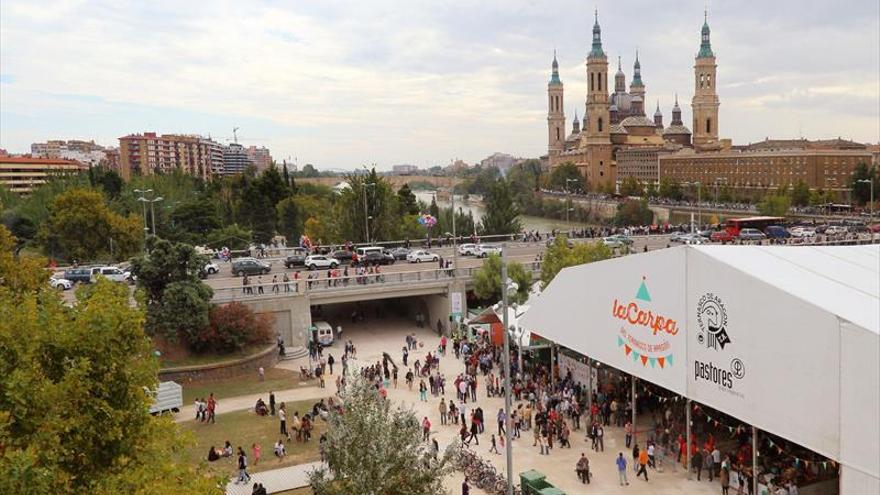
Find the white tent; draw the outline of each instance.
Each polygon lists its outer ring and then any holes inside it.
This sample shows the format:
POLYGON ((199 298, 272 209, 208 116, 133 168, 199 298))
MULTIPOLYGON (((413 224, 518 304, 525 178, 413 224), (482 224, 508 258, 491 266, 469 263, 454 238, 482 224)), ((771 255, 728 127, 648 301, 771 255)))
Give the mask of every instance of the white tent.
POLYGON ((841 494, 880 493, 880 316, 880 246, 822 247, 718 246, 683 246, 563 269, 520 322, 526 329, 609 365, 731 415, 764 430, 807 447, 841 463, 841 494))

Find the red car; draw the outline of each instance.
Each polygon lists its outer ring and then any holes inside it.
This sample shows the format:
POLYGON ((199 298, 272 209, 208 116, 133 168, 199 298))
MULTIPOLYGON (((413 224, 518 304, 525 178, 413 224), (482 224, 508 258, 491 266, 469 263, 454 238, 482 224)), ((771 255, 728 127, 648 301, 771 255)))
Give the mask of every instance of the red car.
POLYGON ((710 240, 714 242, 728 242, 732 241, 737 238, 731 234, 726 230, 720 230, 713 232, 710 236, 710 240))

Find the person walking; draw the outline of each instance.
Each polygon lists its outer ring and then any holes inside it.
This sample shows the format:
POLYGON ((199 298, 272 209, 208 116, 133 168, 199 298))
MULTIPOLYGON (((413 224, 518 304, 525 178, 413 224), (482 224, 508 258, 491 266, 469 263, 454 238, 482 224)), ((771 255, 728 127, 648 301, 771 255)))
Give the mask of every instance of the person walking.
POLYGON ((497 414, 498 430, 498 435, 501 436, 506 434, 506 430, 505 426, 506 420, 506 415, 503 409, 499 409, 497 414))
POLYGON ((721 463, 720 480, 722 491, 722 495, 728 495, 730 483, 730 462, 729 457, 725 457, 724 461, 721 463))
POLYGON ((448 420, 447 419, 447 413, 448 409, 444 396, 441 400, 439 405, 439 409, 441 421, 441 425, 446 425, 448 420))
POLYGON ((290 436, 287 429, 286 420, 286 413, 284 404, 282 403, 278 411, 278 415, 280 423, 280 434, 286 436, 289 442, 290 440, 290 436))
POLYGON ((261 275, 258 275, 257 286, 257 293, 260 294, 264 294, 264 290, 263 286, 262 277, 261 275))
POLYGON ((500 453, 497 448, 495 435, 493 434, 490 439, 491 445, 489 452, 493 452, 499 455, 500 455, 500 453))
POLYGON ((596 429, 596 438, 597 452, 599 451, 604 452, 604 430, 603 425, 599 424, 596 429))
POLYGON ((335 361, 334 356, 333 358, 332 354, 328 354, 327 364, 329 367, 330 372, 331 376, 334 372, 333 373, 333 368, 335 361))
POLYGON ((272 292, 278 295, 279 291, 279 287, 278 282, 277 275, 273 275, 272 284, 272 292))
POLYGON ((423 378, 420 382, 419 387, 420 401, 426 402, 427 400, 427 387, 423 378))
POLYGON ((697 481, 701 481, 701 474, 703 466, 704 459, 701 450, 697 449, 693 455, 691 461, 691 469, 696 471, 697 481))
POLYGON ((238 448, 238 464, 239 474, 236 483, 237 484, 250 482, 251 476, 247 472, 247 457, 244 451, 240 445, 238 448))
POLYGON ((213 424, 216 422, 215 417, 217 404, 218 403, 211 392, 207 402, 207 414, 208 414, 206 422, 209 422, 213 424))
POLYGON ((276 401, 275 397, 274 392, 270 391, 269 394, 269 399, 270 415, 275 416, 276 412, 276 401))
POLYGON ((627 478, 627 462, 624 457, 622 452, 620 452, 618 457, 616 460, 616 464, 618 472, 620 486, 629 485, 627 478))
POLYGON ((647 469, 648 459, 648 455, 647 450, 643 450, 639 452, 638 463, 638 470, 636 474, 636 478, 638 478, 640 474, 644 474, 645 481, 648 481, 647 469))
POLYGON ((625 435, 625 444, 626 448, 630 448, 632 440, 632 434, 633 430, 632 425, 631 423, 627 421, 624 427, 625 435))
POLYGON ((431 423, 430 422, 427 417, 426 415, 423 419, 422 423, 423 433, 423 439, 424 441, 428 441, 430 434, 431 423))
POLYGON ((466 444, 470 445, 471 440, 475 440, 477 445, 479 445, 479 441, 478 436, 479 431, 477 423, 472 416, 470 431, 470 435, 466 444))
POLYGON ((282 276, 282 280, 284 284, 285 290, 285 292, 290 292, 290 279, 287 273, 285 271, 282 276))
POLYGON ((462 487, 461 494, 464 495, 470 495, 469 479, 466 475, 463 482, 462 483, 462 487))

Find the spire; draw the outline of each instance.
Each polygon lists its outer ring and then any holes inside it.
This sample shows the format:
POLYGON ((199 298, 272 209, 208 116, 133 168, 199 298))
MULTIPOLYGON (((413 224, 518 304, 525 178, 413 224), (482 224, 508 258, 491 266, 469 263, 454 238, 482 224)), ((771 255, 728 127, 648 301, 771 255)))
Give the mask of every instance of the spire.
POLYGON ((659 98, 657 101, 657 106, 653 117, 655 125, 658 129, 662 129, 663 127, 662 118, 662 114, 660 110, 659 103, 659 98))
POLYGON ((641 67, 638 55, 638 49, 636 52, 636 56, 634 64, 634 71, 633 78, 631 83, 631 87, 644 87, 641 77, 641 67))
POLYGON ((710 29, 708 23, 708 8, 704 12, 704 23, 701 30, 701 43, 697 58, 706 58, 715 57, 711 47, 710 38, 710 29))
POLYGON ((560 85, 563 83, 559 77, 558 68, 558 63, 556 55, 556 49, 554 49, 554 54, 552 63, 551 68, 552 66, 552 72, 550 81, 548 85, 560 85))
POLYGON ((681 110, 678 102, 677 93, 675 95, 675 102, 672 111, 672 120, 671 125, 676 125, 680 126, 683 125, 681 118, 681 110))
POLYGON ((602 48, 601 37, 601 30, 600 26, 598 22, 598 11, 596 8, 595 13, 595 18, 592 33, 593 33, 592 44, 592 48, 589 54, 589 57, 596 57, 598 58, 605 57, 605 54, 602 48))
POLYGON ((580 120, 579 122, 577 111, 575 111, 574 120, 573 118, 572 127, 572 134, 576 134, 580 132, 580 120))
POLYGON ((625 80, 625 75, 622 69, 621 62, 621 58, 619 55, 618 60, 618 70, 615 76, 615 93, 623 93, 626 91, 625 80))

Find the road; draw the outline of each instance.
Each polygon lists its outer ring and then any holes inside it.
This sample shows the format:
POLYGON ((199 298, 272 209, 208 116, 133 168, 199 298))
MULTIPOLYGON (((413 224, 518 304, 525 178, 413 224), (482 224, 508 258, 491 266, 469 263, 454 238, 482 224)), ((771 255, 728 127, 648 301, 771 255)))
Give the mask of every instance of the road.
MULTIPOLYGON (((545 241, 526 243, 509 243, 507 249, 507 258, 511 261, 526 263, 533 261, 539 253, 543 253, 546 248, 545 241)), ((214 289, 241 287, 242 279, 231 274, 231 268, 229 262, 219 262, 220 273, 208 276, 206 283, 214 289)), ((386 274, 423 270, 438 268, 438 264, 434 262, 410 263, 403 261, 397 261, 393 265, 383 266, 382 271, 386 274)), ((642 252, 646 244, 650 250, 666 247, 669 242, 669 235, 659 235, 657 236, 640 236, 634 237, 633 251, 642 252)), ((267 258, 263 260, 271 264, 272 270, 269 274, 262 277, 262 283, 271 283, 273 275, 278 275, 280 280, 282 272, 309 271, 300 268, 285 270, 282 258, 267 258)), ((459 268, 479 267, 484 260, 472 256, 458 256, 459 268)), ((453 259, 452 246, 447 246, 442 248, 433 249, 429 251, 439 255, 444 259, 453 259)), ((573 239, 573 242, 599 242, 593 239, 573 239)), ((320 278, 326 278, 326 270, 317 270, 320 278)), ((251 284, 259 284, 257 277, 252 277, 251 284)))

